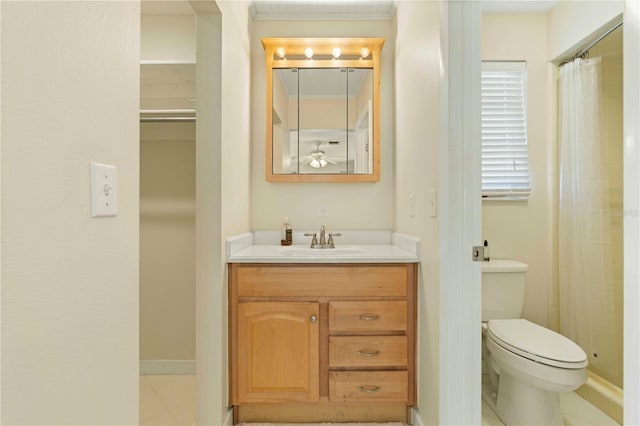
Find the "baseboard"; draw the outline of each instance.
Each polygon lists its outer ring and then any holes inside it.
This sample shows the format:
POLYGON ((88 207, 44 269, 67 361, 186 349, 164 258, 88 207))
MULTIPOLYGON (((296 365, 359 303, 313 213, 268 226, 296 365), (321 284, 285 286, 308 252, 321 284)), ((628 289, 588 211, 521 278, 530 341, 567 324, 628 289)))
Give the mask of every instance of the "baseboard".
POLYGON ((424 424, 417 409, 413 406, 411 409, 411 417, 412 425, 415 426, 424 426, 424 424))
POLYGON ((195 360, 140 360, 140 375, 192 375, 196 373, 196 365, 195 360))
POLYGON ((225 416, 224 423, 222 423, 226 426, 233 426, 233 409, 229 409, 227 412, 227 415, 225 416))

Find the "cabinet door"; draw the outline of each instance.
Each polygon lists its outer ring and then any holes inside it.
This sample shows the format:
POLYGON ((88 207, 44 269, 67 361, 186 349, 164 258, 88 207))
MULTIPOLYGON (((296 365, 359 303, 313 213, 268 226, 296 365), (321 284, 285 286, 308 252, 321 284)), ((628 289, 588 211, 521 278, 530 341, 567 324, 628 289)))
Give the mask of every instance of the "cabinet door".
POLYGON ((249 302, 238 304, 237 327, 238 338, 237 350, 238 403, 277 402, 316 402, 319 398, 319 304, 315 302, 249 302))

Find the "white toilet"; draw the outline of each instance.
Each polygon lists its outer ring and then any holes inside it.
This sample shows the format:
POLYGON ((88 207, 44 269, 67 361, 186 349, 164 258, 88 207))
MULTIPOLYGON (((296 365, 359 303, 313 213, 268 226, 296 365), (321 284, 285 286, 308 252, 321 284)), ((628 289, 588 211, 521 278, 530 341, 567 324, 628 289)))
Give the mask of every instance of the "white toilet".
POLYGON ((488 374, 488 379, 483 382, 483 397, 507 426, 524 425, 563 425, 563 418, 559 404, 559 392, 572 391, 586 382, 587 356, 581 348, 569 339, 555 332, 520 318, 524 298, 525 276, 528 266, 524 263, 512 260, 492 260, 482 264, 482 300, 483 368, 488 374))

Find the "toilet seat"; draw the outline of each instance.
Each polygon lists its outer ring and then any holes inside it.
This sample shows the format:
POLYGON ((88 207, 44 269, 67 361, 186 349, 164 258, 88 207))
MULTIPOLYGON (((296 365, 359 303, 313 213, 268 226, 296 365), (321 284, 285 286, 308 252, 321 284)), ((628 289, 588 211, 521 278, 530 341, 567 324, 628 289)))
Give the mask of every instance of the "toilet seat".
POLYGON ((504 320, 490 320, 487 324, 487 336, 495 343, 501 347, 515 354, 544 365, 566 369, 582 369, 588 365, 586 354, 580 347, 569 339, 555 332, 523 319, 508 319, 504 320))

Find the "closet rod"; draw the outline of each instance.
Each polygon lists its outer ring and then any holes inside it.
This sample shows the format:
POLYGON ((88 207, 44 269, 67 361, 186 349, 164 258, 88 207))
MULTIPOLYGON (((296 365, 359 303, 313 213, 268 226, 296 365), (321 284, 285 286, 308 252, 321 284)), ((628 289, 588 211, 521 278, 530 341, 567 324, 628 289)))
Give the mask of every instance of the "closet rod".
POLYGON ((587 53, 592 48, 610 34, 618 28, 623 25, 623 21, 622 20, 618 22, 613 26, 613 27, 608 30, 591 43, 585 48, 580 51, 580 52, 573 56, 572 60, 574 60, 581 57, 587 53))
POLYGON ((196 121, 196 117, 141 117, 139 122, 194 122, 196 121))

